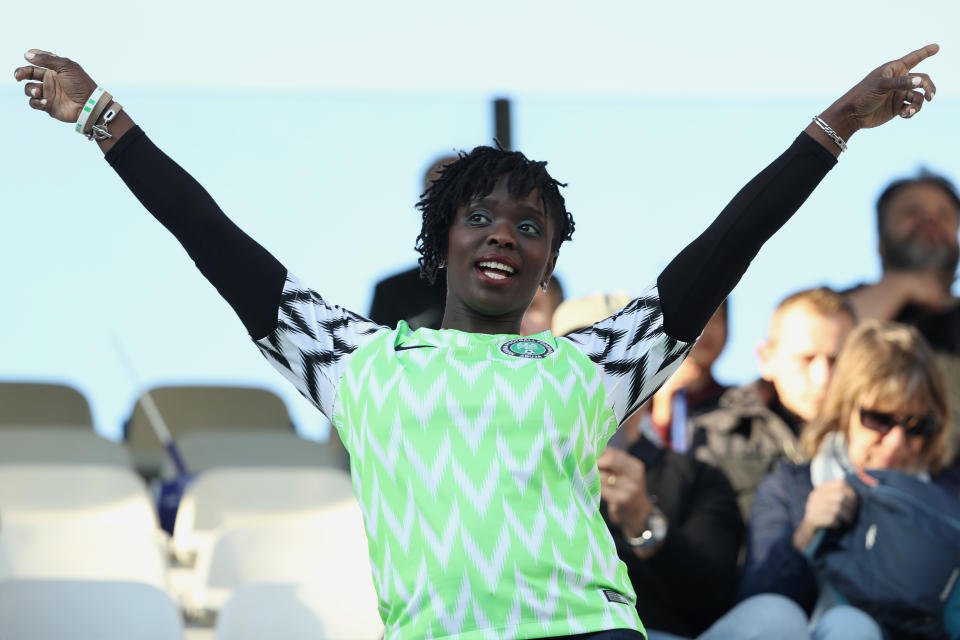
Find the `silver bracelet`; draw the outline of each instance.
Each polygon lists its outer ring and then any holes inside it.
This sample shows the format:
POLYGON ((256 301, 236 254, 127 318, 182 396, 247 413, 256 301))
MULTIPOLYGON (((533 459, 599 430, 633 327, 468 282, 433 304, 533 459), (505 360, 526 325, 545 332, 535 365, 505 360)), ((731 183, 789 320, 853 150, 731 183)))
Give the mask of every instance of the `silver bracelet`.
POLYGON ((817 115, 813 116, 813 120, 824 132, 829 137, 830 137, 840 150, 842 152, 847 151, 847 145, 845 141, 824 121, 817 115))
POLYGON ((107 110, 103 117, 103 124, 93 126, 90 133, 87 137, 91 140, 100 141, 114 137, 108 131, 107 126, 119 113, 122 109, 121 105, 114 102, 107 110))

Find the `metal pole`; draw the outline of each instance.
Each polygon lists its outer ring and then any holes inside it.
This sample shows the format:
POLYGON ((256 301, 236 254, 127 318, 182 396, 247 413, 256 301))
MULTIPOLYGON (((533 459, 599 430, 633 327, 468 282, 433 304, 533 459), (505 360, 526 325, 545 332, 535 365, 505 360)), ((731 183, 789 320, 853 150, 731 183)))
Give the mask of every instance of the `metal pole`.
POLYGON ((512 150, 511 126, 510 100, 505 98, 496 98, 493 103, 494 109, 495 132, 494 136, 502 148, 508 150, 512 150))

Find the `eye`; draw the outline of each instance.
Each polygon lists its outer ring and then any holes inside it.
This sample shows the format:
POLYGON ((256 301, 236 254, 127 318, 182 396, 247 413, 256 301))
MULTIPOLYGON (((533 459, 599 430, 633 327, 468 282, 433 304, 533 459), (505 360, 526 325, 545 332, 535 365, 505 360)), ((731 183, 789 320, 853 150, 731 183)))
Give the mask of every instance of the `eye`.
POLYGON ((522 233, 531 237, 540 237, 542 233, 538 225, 530 221, 526 221, 518 225, 518 229, 522 233))
POLYGON ((487 211, 480 209, 477 210, 474 210, 468 213, 466 217, 466 222, 471 225, 476 226, 482 226, 489 223, 493 220, 487 211))

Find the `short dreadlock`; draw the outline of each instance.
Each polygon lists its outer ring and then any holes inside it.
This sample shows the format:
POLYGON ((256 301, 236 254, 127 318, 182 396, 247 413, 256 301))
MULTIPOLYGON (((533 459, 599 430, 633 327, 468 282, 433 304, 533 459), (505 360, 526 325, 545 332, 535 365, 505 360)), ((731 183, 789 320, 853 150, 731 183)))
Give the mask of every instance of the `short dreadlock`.
POLYGON ((415 248, 421 255, 419 261, 421 276, 433 283, 445 258, 448 247, 448 235, 457 209, 472 200, 490 193, 499 179, 506 176, 508 193, 515 198, 525 197, 534 190, 538 190, 545 212, 553 218, 555 229, 552 249, 557 251, 563 241, 572 239, 575 223, 558 188, 567 186, 550 176, 545 167, 547 163, 529 160, 522 152, 504 150, 498 144, 496 148, 487 146, 478 146, 468 153, 460 152, 457 160, 444 166, 438 178, 429 185, 416 206, 422 213, 422 226, 415 248))

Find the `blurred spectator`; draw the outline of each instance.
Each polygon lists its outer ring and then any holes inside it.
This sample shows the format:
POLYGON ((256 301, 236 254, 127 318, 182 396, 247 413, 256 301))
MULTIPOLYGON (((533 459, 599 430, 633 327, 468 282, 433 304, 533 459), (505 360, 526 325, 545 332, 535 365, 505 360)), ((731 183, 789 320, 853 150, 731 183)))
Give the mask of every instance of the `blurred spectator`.
POLYGON ((953 184, 947 178, 922 171, 917 177, 895 181, 886 187, 877 202, 878 251, 882 267, 882 277, 877 283, 861 285, 846 293, 860 319, 892 320, 915 326, 937 352, 947 375, 954 415, 949 457, 955 460, 960 447, 960 322, 960 301, 950 293, 958 263, 958 226, 960 222, 960 199, 953 184))
MULTIPOLYGON (((613 535, 619 555, 626 565, 637 596, 636 607, 651 639, 696 636, 730 607, 737 581, 737 560, 744 533, 744 527, 731 486, 722 472, 714 467, 662 447, 642 433, 638 425, 648 416, 639 411, 621 426, 623 450, 608 445, 598 460, 601 483, 601 511, 613 535)), ((558 308, 554 318, 554 334, 560 335, 592 324, 614 313, 630 300, 629 295, 597 295, 565 302, 558 308)))
POLYGON ((827 288, 818 288, 798 292, 784 299, 773 312, 770 322, 767 341, 758 346, 757 353, 761 379, 741 387, 731 389, 722 395, 717 409, 694 418, 691 450, 697 458, 720 467, 727 475, 736 492, 743 517, 748 519, 753 495, 759 482, 778 460, 803 461, 797 441, 803 425, 815 416, 824 397, 835 359, 846 337, 854 326, 853 314, 843 297, 827 288))
MULTIPOLYGON (((844 346, 820 413, 804 432, 801 443, 811 462, 799 465, 783 463, 759 485, 748 535, 748 551, 739 597, 768 594, 745 600, 702 637, 777 638, 805 637, 811 612, 813 638, 882 638, 881 626, 863 611, 839 602, 831 589, 821 589, 810 563, 804 554, 818 530, 841 527, 856 520, 860 501, 846 478, 859 468, 892 470, 912 475, 947 490, 950 502, 960 500, 960 480, 955 469, 940 473, 944 463, 948 405, 944 382, 931 350, 915 329, 902 325, 872 321, 855 329, 844 346)), ((902 573, 911 571, 903 549, 878 545, 876 553, 894 550, 902 573)), ((869 562, 885 564, 883 559, 871 558, 869 562)), ((902 522, 907 530, 916 523, 902 522)))
MULTIPOLYGON (((432 284, 421 278, 419 265, 386 278, 376 284, 369 316, 374 322, 393 328, 397 326, 399 320, 405 320, 413 330, 423 327, 435 329, 440 328, 446 300, 446 282, 444 278, 439 278, 432 284)), ((445 156, 434 161, 424 175, 423 186, 424 192, 442 171, 444 166, 456 160, 457 156, 445 156)))
POLYGON ((702 334, 688 356, 678 369, 654 395, 650 402, 651 425, 663 443, 682 454, 686 451, 688 440, 688 423, 690 418, 717 408, 720 398, 728 388, 715 380, 712 371, 713 366, 725 347, 728 333, 728 303, 725 299, 707 324, 702 334))
POLYGON ((520 335, 527 336, 546 331, 551 329, 554 315, 557 308, 564 300, 564 293, 561 281, 555 275, 551 275, 546 291, 538 289, 530 305, 522 318, 520 335))

